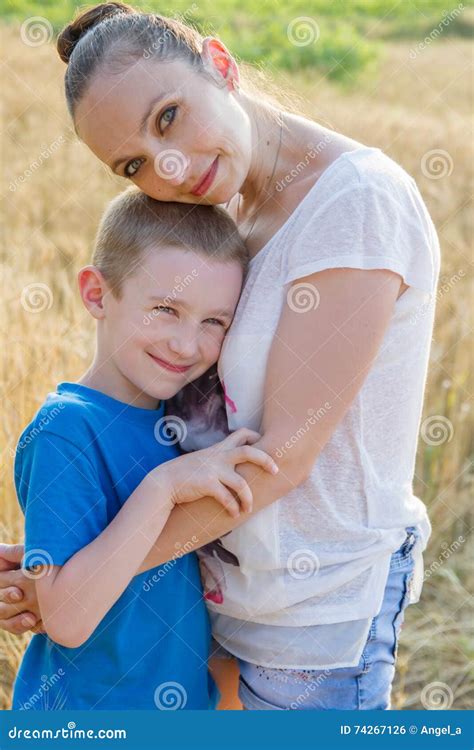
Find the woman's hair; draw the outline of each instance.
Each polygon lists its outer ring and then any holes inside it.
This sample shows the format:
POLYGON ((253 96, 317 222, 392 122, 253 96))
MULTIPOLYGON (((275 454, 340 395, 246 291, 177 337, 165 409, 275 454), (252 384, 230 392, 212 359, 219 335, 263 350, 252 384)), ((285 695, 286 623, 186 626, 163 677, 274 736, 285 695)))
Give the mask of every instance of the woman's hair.
POLYGON ((107 2, 95 6, 82 12, 60 32, 57 41, 57 50, 61 59, 68 64, 65 80, 66 99, 69 111, 73 116, 76 106, 82 97, 93 76, 101 66, 106 65, 109 70, 117 73, 140 59, 144 60, 154 57, 165 63, 179 58, 197 70, 207 76, 201 56, 203 37, 198 31, 178 20, 151 13, 140 12, 129 5, 119 2, 107 2))
MULTIPOLYGON (((212 77, 206 69, 201 54, 204 37, 195 28, 177 19, 140 11, 127 4, 119 2, 108 2, 99 4, 79 13, 60 33, 57 39, 57 50, 61 59, 66 63, 65 88, 67 105, 72 118, 77 105, 85 93, 95 73, 104 65, 112 73, 119 73, 139 60, 157 59, 164 63, 179 59, 185 61, 195 70, 216 84, 218 80, 212 77)), ((302 114, 303 110, 294 90, 286 91, 279 85, 271 81, 271 77, 261 69, 239 61, 242 88, 254 101, 266 105, 261 115, 270 121, 278 121, 278 109, 302 114)))
POLYGON ((151 198, 133 185, 113 199, 104 212, 96 235, 92 263, 99 268, 115 296, 120 298, 123 281, 136 270, 144 253, 153 248, 172 246, 192 251, 221 262, 239 262, 245 274, 248 262, 248 252, 233 220, 223 208, 216 206, 157 201, 151 198))

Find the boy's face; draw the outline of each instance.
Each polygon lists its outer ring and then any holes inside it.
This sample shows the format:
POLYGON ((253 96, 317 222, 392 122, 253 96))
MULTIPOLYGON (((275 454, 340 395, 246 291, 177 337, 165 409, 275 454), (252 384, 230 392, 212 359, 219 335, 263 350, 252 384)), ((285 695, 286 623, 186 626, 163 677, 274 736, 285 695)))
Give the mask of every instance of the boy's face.
POLYGON ((112 293, 105 293, 103 300, 103 317, 100 321, 98 354, 102 373, 109 376, 120 398, 146 408, 153 408, 157 399, 168 399, 209 369, 218 359, 225 334, 230 325, 240 294, 243 278, 242 268, 238 262, 221 262, 181 248, 170 247, 149 250, 142 257, 139 267, 122 285, 121 299, 117 299, 112 293))

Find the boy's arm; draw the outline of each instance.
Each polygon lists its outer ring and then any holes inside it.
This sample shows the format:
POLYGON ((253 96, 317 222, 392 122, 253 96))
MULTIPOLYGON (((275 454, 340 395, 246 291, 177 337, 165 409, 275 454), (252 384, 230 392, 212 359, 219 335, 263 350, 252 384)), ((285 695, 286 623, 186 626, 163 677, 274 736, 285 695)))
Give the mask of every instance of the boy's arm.
POLYGON ((156 469, 145 477, 109 525, 91 542, 75 554, 62 566, 45 567, 40 573, 36 582, 37 594, 44 627, 49 637, 57 643, 70 648, 78 647, 86 641, 106 614, 123 592, 164 526, 172 508, 171 490, 156 469))
MULTIPOLYGON (((83 545, 62 564, 46 567, 38 582, 37 591, 41 616, 47 633, 56 642, 69 647, 78 647, 88 639, 105 615, 121 595, 162 530, 175 504, 191 503, 210 492, 228 513, 239 514, 239 504, 226 485, 236 490, 242 508, 251 508, 251 492, 235 471, 237 464, 250 460, 270 472, 279 470, 267 453, 245 443, 259 436, 248 430, 238 430, 209 450, 203 450, 167 461, 151 471, 130 496, 112 522, 91 540, 83 545)), ((94 512, 92 504, 88 510, 94 512)))

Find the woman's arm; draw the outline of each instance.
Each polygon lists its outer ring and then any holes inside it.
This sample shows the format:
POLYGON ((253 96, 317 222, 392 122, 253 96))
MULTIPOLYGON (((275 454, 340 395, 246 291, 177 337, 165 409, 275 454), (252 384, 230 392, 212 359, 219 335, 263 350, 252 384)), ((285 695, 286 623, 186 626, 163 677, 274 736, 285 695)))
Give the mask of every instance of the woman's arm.
MULTIPOLYGON (((254 498, 253 513, 257 512, 292 490, 308 477, 318 456, 333 434, 362 385, 380 348, 386 330, 391 319, 402 281, 399 275, 385 269, 365 270, 342 268, 321 271, 304 278, 305 286, 313 285, 319 304, 306 312, 297 312, 288 304, 284 307, 270 353, 267 368, 261 438, 255 445, 276 458, 281 472, 273 477, 248 463, 239 466, 238 471, 251 487, 254 498)), ((198 548, 220 537, 245 522, 246 518, 230 519, 211 498, 205 497, 187 507, 176 507, 172 512, 160 536, 140 568, 141 572, 173 558, 177 543, 188 551, 198 548)))

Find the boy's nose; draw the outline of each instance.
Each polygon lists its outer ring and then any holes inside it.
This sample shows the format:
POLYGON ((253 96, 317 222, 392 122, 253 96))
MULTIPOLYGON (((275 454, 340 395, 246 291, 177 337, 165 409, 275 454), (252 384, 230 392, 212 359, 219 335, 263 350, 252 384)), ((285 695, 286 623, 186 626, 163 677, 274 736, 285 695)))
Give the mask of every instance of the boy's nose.
POLYGON ((166 182, 172 185, 179 186, 184 182, 187 176, 190 160, 184 153, 177 149, 165 149, 158 152, 154 159, 154 168, 157 175, 166 182))
POLYGON ((187 336, 175 336, 169 339, 168 344, 169 349, 175 354, 186 360, 192 359, 192 357, 196 354, 197 348, 197 343, 195 335, 189 335, 187 336))

